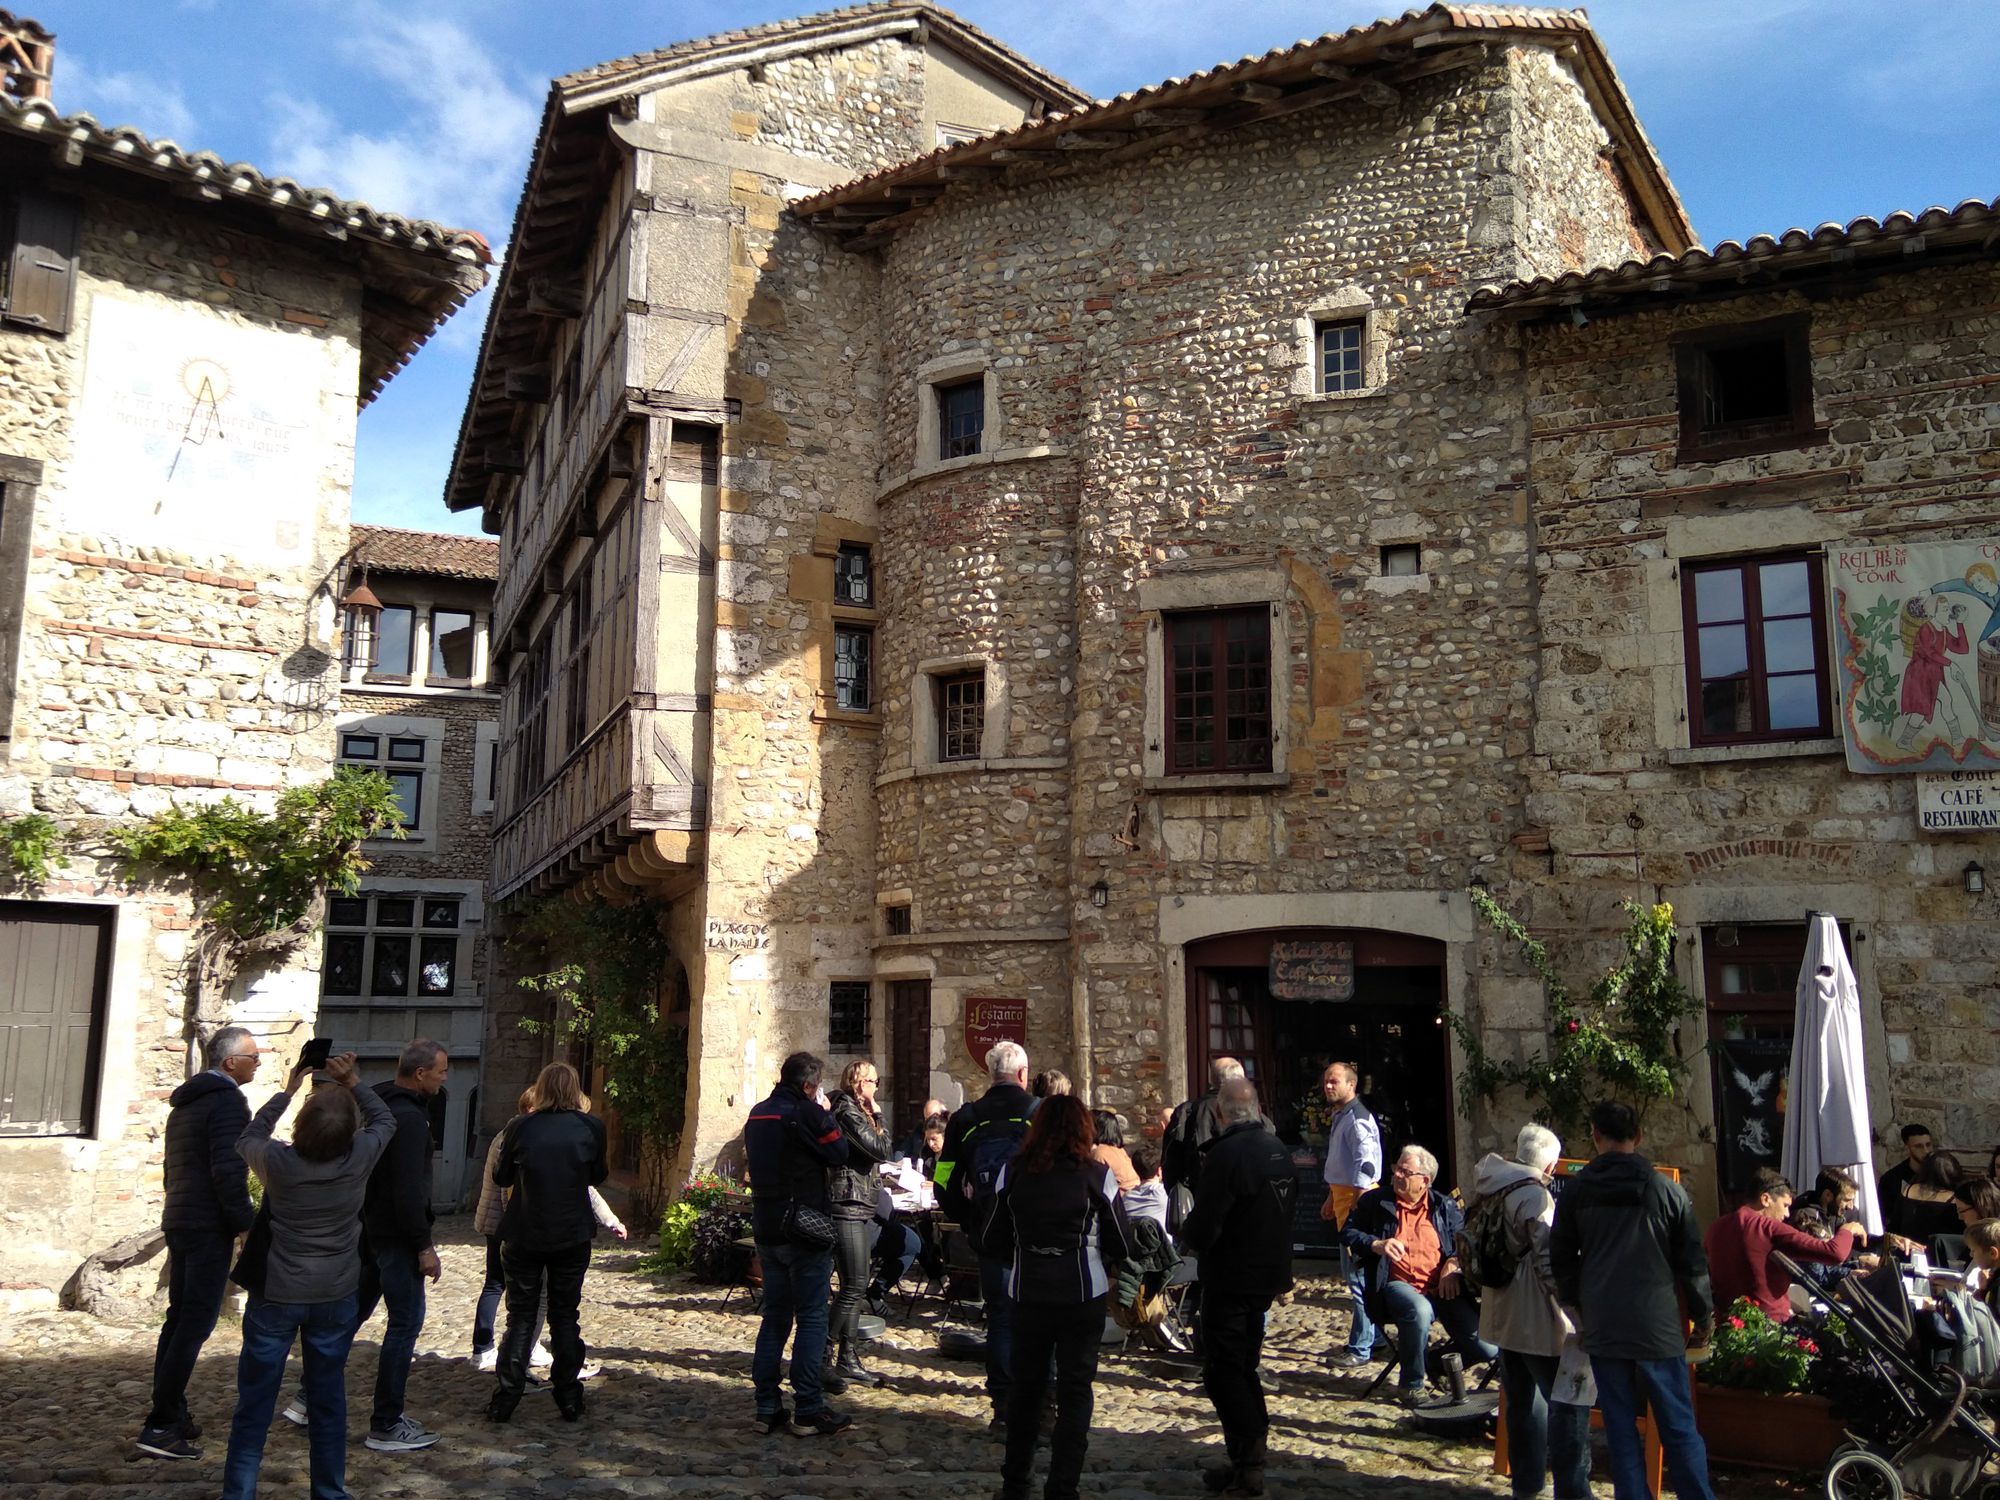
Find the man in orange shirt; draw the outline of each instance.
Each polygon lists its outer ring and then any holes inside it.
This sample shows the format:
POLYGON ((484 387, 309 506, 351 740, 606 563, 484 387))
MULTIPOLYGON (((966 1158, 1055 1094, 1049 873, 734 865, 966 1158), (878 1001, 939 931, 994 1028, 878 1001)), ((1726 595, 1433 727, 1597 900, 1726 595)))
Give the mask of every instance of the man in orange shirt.
POLYGON ((1432 1190, 1438 1169, 1436 1158, 1421 1146, 1408 1145, 1399 1154, 1388 1183, 1363 1194, 1349 1215, 1341 1238, 1365 1265, 1371 1315, 1398 1327, 1401 1364, 1399 1397, 1406 1406, 1433 1404, 1425 1394, 1427 1347, 1432 1322, 1441 1322, 1466 1366, 1497 1359, 1498 1350, 1478 1337, 1478 1304, 1465 1288, 1456 1256, 1456 1240, 1463 1227, 1463 1213, 1453 1199, 1432 1190))

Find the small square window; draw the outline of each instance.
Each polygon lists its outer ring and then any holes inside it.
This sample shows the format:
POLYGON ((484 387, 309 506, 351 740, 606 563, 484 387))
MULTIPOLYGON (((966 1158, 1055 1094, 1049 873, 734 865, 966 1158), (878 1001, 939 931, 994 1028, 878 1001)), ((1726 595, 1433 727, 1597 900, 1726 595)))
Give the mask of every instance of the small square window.
POLYGON ((1422 571, 1422 557, 1420 544, 1394 544, 1382 548, 1380 555, 1380 575, 1384 577, 1406 577, 1419 575, 1422 571))
POLYGON ((459 925, 460 902, 454 898, 427 898, 423 904, 423 926, 433 929, 456 929, 459 925))
POLYGON ((1326 394, 1364 390, 1366 381, 1365 356, 1366 319, 1343 319, 1320 322, 1315 325, 1318 389, 1326 394))
POLYGON ((984 416, 984 377, 976 377, 937 386, 936 397, 939 416, 939 459, 944 460, 976 455, 982 451, 984 416))
POLYGON ((1803 445, 1814 437, 1808 321, 1803 317, 1786 317, 1753 324, 1702 330, 1682 336, 1675 346, 1680 424, 1681 458, 1747 455, 1803 445))
POLYGON ((380 744, 379 737, 366 735, 344 735, 341 740, 341 758, 372 760, 378 758, 380 753, 380 744))
POLYGON ((420 738, 391 738, 388 744, 388 759, 392 761, 421 763, 425 757, 425 741, 420 738))
POLYGON ((367 923, 367 899, 363 897, 334 897, 329 900, 327 918, 328 925, 342 927, 365 927, 367 923))
POLYGON ((891 936, 909 935, 912 931, 912 907, 908 904, 896 904, 884 907, 885 932, 891 936))
POLYGON ((383 896, 376 899, 376 925, 382 927, 405 928, 413 925, 415 914, 415 903, 413 898, 383 896))
POLYGON ((862 1050, 868 1046, 869 1034, 870 985, 866 982, 833 982, 829 990, 829 1048, 833 1050, 862 1050))
POLYGON ((874 603, 872 587, 872 564, 871 549, 864 544, 842 543, 836 553, 834 592, 835 602, 857 607, 872 607, 874 603))
POLYGON ((836 708, 856 712, 869 712, 872 706, 872 630, 838 625, 835 630, 834 695, 836 708))
POLYGON ((943 761, 977 760, 981 757, 985 696, 985 677, 983 672, 970 672, 939 678, 937 682, 938 706, 938 760, 943 761))

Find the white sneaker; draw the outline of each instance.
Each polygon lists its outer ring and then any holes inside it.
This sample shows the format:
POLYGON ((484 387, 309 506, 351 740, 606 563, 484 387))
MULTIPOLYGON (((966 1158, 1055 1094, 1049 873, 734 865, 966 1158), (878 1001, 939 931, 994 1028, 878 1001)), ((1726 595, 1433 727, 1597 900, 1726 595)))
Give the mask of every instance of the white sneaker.
POLYGON ((302 1392, 293 1396, 283 1410, 282 1415, 288 1422, 301 1427, 308 1425, 309 1418, 307 1406, 302 1392))
POLYGON ((476 1368, 479 1372, 486 1373, 494 1372, 497 1368, 498 1354, 497 1347, 489 1347, 476 1353, 476 1368))
POLYGON ((602 1372, 602 1364, 597 1362, 587 1362, 581 1368, 578 1375, 579 1382, 591 1380, 602 1372))
POLYGON ((537 1343, 531 1352, 530 1361, 531 1368, 544 1369, 553 1366, 553 1355, 544 1344, 537 1343))

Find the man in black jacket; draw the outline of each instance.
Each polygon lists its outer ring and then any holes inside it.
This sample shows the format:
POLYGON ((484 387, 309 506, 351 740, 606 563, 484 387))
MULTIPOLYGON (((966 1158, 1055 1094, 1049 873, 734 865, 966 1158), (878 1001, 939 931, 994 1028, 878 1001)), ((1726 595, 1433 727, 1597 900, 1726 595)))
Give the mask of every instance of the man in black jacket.
POLYGON ((1240 1075, 1220 1083, 1214 1109, 1220 1132, 1206 1148, 1195 1199, 1181 1231, 1184 1244, 1200 1258, 1204 1382, 1222 1425, 1229 1463, 1204 1475, 1208 1487, 1230 1496, 1263 1495, 1268 1414, 1258 1373, 1265 1320, 1272 1299, 1292 1288, 1293 1215, 1298 1186, 1289 1151, 1263 1121, 1254 1085, 1240 1075))
POLYGON ((397 1132, 370 1175, 363 1210, 365 1251, 356 1329, 370 1318, 379 1299, 387 1307, 387 1323, 381 1343, 367 1446, 375 1451, 400 1452, 428 1448, 441 1436, 405 1414, 405 1393, 416 1342, 427 1315, 424 1277, 437 1282, 442 1269, 433 1242, 431 1100, 444 1091, 451 1064, 443 1045, 419 1037, 403 1048, 394 1080, 373 1086, 396 1120, 397 1132))
POLYGON ((1594 1108, 1589 1119, 1597 1156, 1562 1184, 1551 1233, 1551 1264, 1562 1303, 1579 1311, 1580 1340, 1591 1361, 1618 1498, 1649 1494, 1636 1418, 1643 1406, 1650 1406, 1676 1493, 1685 1500, 1712 1500, 1704 1442, 1695 1426, 1684 1350, 1708 1343, 1715 1319, 1701 1231, 1685 1192, 1638 1152, 1640 1132, 1635 1111, 1628 1105, 1607 1100, 1594 1108))
POLYGON ((827 1171, 847 1162, 847 1141, 827 1109, 821 1085, 823 1065, 818 1057, 801 1051, 786 1058, 773 1094, 752 1108, 743 1133, 752 1193, 752 1230, 762 1274, 763 1305, 752 1365, 757 1424, 765 1434, 832 1435, 851 1425, 851 1417, 825 1406, 823 1374, 833 1253, 827 1171), (782 1402, 781 1371, 784 1347, 797 1324, 790 1372, 797 1414, 787 1413, 782 1402), (828 1232, 823 1244, 809 1242, 806 1226, 793 1218, 794 1207, 823 1221, 828 1232))
POLYGON ((242 1090, 256 1076, 260 1048, 249 1030, 233 1026, 216 1031, 203 1050, 207 1069, 173 1091, 165 1137, 163 1230, 167 1241, 169 1308, 157 1343, 151 1405, 136 1446, 143 1452, 159 1458, 199 1459, 193 1440, 200 1434, 187 1411, 186 1390, 200 1352, 215 1325, 225 1293, 234 1238, 250 1228, 255 1213, 247 1190, 247 1165, 234 1149, 251 1116, 242 1090))
POLYGON ((987 1386, 994 1413, 988 1431, 1004 1439, 1011 1383, 1014 1300, 1008 1285, 1009 1262, 986 1252, 978 1237, 990 1214, 1001 1171, 1026 1134, 1036 1101, 1026 1088, 1029 1064, 1024 1047, 1004 1040, 988 1050, 985 1058, 991 1084, 981 1099, 964 1105, 951 1116, 933 1173, 940 1208, 963 1229, 979 1254, 981 1291, 985 1317, 987 1386))

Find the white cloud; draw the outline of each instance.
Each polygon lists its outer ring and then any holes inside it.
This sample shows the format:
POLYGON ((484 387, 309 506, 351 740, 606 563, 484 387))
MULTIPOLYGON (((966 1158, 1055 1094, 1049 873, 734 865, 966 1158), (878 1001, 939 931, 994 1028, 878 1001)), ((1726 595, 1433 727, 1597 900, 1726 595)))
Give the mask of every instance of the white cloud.
POLYGON ((369 4, 345 26, 340 52, 362 72, 372 103, 392 102, 393 108, 376 114, 390 123, 377 130, 349 128, 316 98, 288 93, 271 98, 273 166, 290 176, 365 200, 378 209, 480 230, 499 248, 506 234, 540 116, 539 90, 500 62, 478 36, 453 21, 399 15, 369 4))
POLYGON ((153 138, 169 138, 182 145, 193 145, 198 131, 198 120, 180 87, 155 74, 96 68, 86 55, 65 49, 58 52, 51 86, 55 105, 66 113, 88 112, 105 125, 132 125, 153 138))

